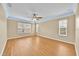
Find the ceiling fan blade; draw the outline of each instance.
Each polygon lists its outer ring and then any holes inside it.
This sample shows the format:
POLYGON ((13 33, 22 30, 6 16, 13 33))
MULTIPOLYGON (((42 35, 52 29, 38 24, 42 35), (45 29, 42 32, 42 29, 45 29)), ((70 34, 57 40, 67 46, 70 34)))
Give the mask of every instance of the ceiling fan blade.
POLYGON ((44 17, 42 17, 34 17, 38 20, 42 18, 44 17))

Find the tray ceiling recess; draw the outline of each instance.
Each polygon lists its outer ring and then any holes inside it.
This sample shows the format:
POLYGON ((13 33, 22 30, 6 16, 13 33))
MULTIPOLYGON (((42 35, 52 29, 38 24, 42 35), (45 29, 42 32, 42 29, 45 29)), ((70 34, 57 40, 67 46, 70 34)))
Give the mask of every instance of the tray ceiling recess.
POLYGON ((32 17, 35 12, 36 15, 37 13, 39 17, 42 17, 40 20, 36 21, 38 23, 47 21, 52 20, 56 18, 69 16, 74 14, 76 9, 77 4, 73 3, 6 3, 8 4, 4 4, 4 6, 8 16, 8 19, 10 19, 23 22, 28 22, 33 23, 32 17))

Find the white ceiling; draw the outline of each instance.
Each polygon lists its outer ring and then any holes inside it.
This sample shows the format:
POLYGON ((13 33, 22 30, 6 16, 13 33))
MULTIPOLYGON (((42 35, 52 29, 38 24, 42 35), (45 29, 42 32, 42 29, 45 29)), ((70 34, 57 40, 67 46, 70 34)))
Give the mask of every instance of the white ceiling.
POLYGON ((11 4, 6 4, 8 9, 7 9, 9 13, 9 18, 16 18, 21 20, 22 21, 26 20, 27 21, 32 21, 31 18, 33 14, 33 13, 37 13, 38 15, 43 17, 43 19, 40 19, 40 22, 45 21, 49 19, 49 20, 54 18, 58 16, 64 16, 73 14, 76 6, 76 4, 70 3, 9 3, 11 4))

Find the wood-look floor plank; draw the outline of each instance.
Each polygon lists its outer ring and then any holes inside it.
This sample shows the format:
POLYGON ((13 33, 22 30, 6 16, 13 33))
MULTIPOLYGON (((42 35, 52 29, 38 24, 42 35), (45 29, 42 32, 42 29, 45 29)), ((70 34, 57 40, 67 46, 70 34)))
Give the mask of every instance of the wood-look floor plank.
POLYGON ((65 43, 63 42, 58 41, 49 39, 47 38, 42 37, 38 36, 28 36, 30 37, 26 37, 17 39, 8 40, 4 51, 3 56, 75 56, 76 55, 74 45, 65 43))

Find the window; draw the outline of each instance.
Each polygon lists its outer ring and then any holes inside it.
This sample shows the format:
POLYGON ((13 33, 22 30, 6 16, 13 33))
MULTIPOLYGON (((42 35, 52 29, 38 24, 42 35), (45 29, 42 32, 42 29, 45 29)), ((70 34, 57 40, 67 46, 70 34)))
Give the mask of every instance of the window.
POLYGON ((59 20, 59 35, 62 36, 67 36, 67 19, 63 20, 59 20))
POLYGON ((31 33, 31 24, 22 23, 18 23, 18 27, 17 25, 18 29, 18 33, 31 33))
POLYGON ((17 29, 19 34, 23 32, 23 24, 22 23, 18 23, 17 25, 18 29, 17 29))
POLYGON ((24 33, 31 33, 31 24, 23 24, 24 29, 24 33))

